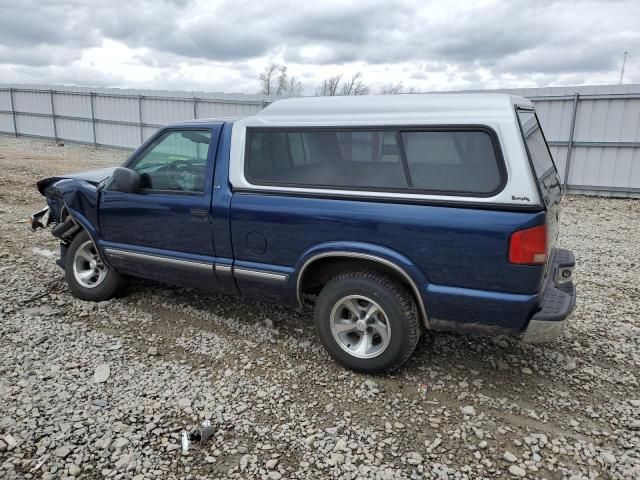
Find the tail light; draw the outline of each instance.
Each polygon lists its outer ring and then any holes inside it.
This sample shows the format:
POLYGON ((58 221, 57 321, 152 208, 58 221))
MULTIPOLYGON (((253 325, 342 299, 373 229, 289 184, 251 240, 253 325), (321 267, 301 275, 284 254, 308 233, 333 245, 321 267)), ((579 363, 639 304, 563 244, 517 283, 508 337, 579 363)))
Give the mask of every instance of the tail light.
POLYGON ((511 264, 536 265, 545 264, 547 259, 547 231, 546 224, 513 232, 509 241, 509 246, 508 259, 511 264))

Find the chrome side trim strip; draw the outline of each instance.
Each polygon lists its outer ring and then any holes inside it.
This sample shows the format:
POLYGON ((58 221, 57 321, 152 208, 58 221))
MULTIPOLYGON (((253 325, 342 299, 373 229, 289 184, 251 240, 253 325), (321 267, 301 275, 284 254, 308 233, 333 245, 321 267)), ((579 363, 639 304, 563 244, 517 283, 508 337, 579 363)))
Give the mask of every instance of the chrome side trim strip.
POLYGON ((289 275, 285 274, 268 272, 255 270, 242 267, 235 267, 234 265, 233 270, 235 276, 245 278, 250 280, 273 281, 271 282, 283 283, 287 282, 289 278, 289 275))
POLYGON ((215 271, 219 273, 228 274, 232 272, 232 267, 231 265, 221 264, 215 264, 215 271))
POLYGON ((326 252, 317 254, 309 258, 302 266, 298 274, 296 288, 298 302, 301 306, 303 305, 301 288, 301 284, 306 268, 316 260, 328 257, 339 257, 356 258, 378 262, 396 271, 405 279, 412 289, 420 310, 425 327, 429 328, 429 322, 425 306, 419 290, 412 278, 399 266, 389 260, 369 254, 355 252, 341 251, 334 251, 332 252, 326 252))
POLYGON ((129 259, 135 261, 142 261, 152 263, 156 263, 174 267, 195 270, 213 272, 213 264, 210 263, 179 259, 151 254, 147 254, 120 249, 108 248, 104 250, 108 257, 115 258, 129 259))

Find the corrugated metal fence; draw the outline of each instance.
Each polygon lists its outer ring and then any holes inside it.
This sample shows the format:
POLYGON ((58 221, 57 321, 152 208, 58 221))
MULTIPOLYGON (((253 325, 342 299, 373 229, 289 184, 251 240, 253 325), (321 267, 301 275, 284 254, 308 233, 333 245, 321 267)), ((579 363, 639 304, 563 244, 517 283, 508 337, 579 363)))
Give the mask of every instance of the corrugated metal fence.
POLYGON ((246 95, 105 89, 95 89, 71 87, 44 87, 34 86, 24 87, 10 85, 0 87, 0 133, 48 138, 63 142, 74 142, 121 148, 134 148, 152 135, 160 127, 171 122, 196 118, 210 118, 248 116, 257 112, 266 106, 267 99, 261 95, 246 95))
MULTIPOLYGON (((150 136, 161 126, 169 122, 198 118, 248 116, 255 113, 277 98, 258 95, 106 89, 94 89, 78 87, 0 85, 0 133, 48 138, 60 141, 133 149, 150 136)), ((640 85, 611 85, 605 86, 560 87, 499 90, 529 98, 534 102, 548 141, 562 177, 571 192, 640 197, 640 85)))

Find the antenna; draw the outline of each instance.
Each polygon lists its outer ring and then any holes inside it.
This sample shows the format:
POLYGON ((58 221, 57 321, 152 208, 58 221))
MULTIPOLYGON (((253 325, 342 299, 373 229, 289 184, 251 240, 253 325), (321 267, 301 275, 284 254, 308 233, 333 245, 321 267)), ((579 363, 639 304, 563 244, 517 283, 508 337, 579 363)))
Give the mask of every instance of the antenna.
POLYGON ((621 69, 620 73, 619 84, 622 84, 624 75, 626 61, 628 52, 626 51, 624 51, 623 60, 621 69))

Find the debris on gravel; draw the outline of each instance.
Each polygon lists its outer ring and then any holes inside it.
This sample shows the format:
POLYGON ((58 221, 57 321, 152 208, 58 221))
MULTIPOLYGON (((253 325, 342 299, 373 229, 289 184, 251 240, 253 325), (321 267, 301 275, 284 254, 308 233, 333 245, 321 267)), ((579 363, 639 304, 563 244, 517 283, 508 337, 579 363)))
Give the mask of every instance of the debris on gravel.
POLYGON ((49 231, 30 232, 26 219, 44 204, 35 187, 35 180, 58 173, 120 164, 126 152, 69 145, 58 147, 52 142, 0 137, 0 382, 0 479, 109 478, 119 480, 167 478, 216 479, 340 479, 613 478, 640 478, 640 201, 566 196, 559 244, 573 249, 577 256, 578 301, 564 338, 547 345, 526 345, 513 338, 425 334, 413 358, 400 370, 388 375, 368 376, 345 370, 330 360, 315 336, 311 313, 144 281, 133 281, 126 295, 107 302, 91 303, 72 298, 54 256, 37 253, 59 249, 49 231), (182 432, 192 432, 207 422, 212 428, 211 438, 182 449, 182 432))

